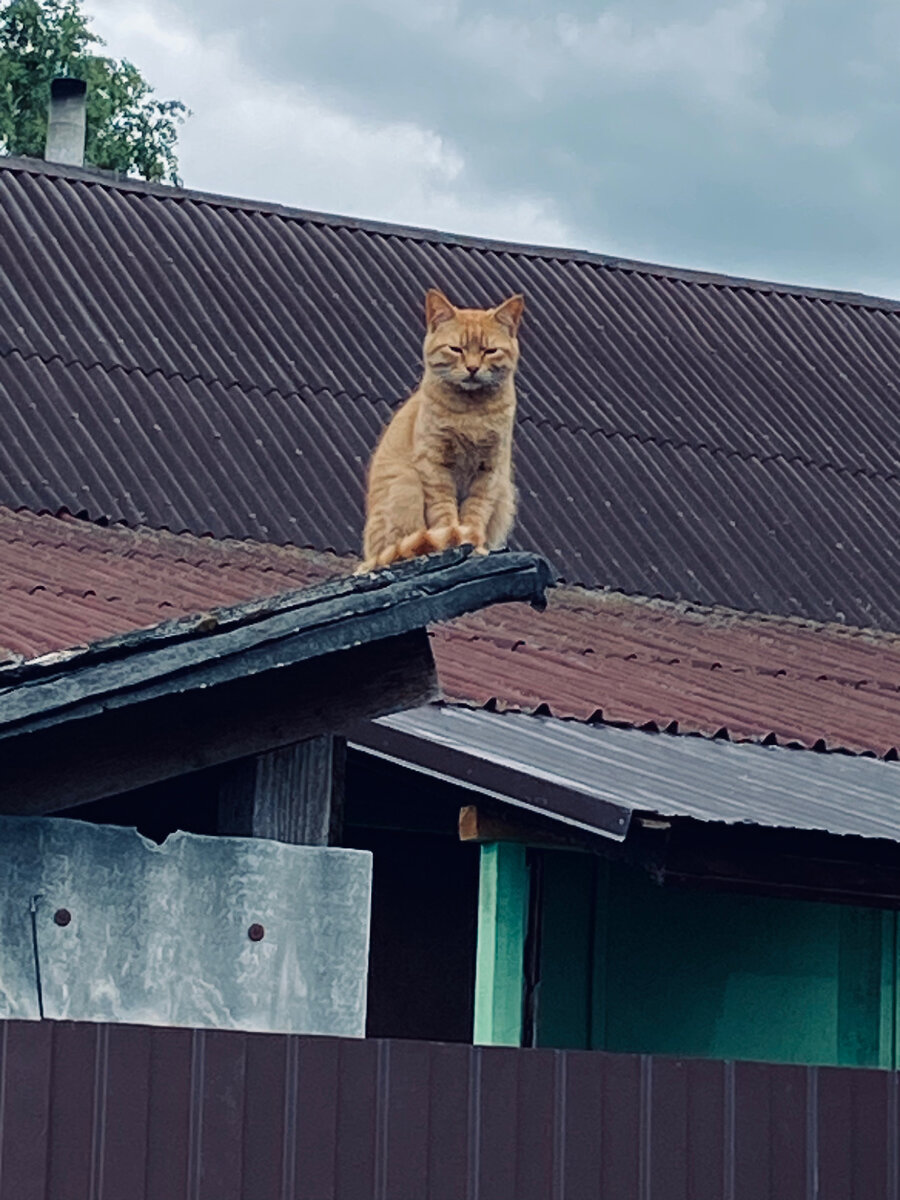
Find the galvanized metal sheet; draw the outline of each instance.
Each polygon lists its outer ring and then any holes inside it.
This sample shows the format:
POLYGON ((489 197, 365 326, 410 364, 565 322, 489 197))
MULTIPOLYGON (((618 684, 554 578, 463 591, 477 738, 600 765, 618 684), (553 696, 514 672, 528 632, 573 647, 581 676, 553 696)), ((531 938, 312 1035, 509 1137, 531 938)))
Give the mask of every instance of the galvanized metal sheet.
POLYGON ((0 822, 0 1017, 47 1018, 358 1036, 364 1035, 372 857, 365 851, 289 845, 267 840, 172 834, 161 847, 128 829, 65 819, 1 817, 0 822))
POLYGON ((608 803, 663 816, 685 816, 702 820, 801 829, 900 840, 900 766, 871 759, 770 746, 738 745, 720 740, 645 732, 518 713, 499 714, 453 706, 428 706, 377 719, 376 724, 417 737, 435 746, 451 747, 476 765, 465 772, 468 783, 477 787, 479 760, 530 774, 584 797, 579 816, 585 824, 608 803))

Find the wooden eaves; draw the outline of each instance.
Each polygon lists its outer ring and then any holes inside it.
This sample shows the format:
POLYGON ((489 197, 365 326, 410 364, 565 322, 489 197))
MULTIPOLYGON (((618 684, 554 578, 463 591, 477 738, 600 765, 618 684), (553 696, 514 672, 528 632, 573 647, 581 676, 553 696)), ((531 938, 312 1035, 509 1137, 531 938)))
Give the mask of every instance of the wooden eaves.
POLYGON ((479 559, 463 549, 362 577, 343 578, 309 589, 161 625, 0 671, 0 811, 14 813, 50 812, 228 761, 258 754, 346 728, 350 723, 434 699, 438 685, 425 626, 498 602, 518 600, 542 606, 551 575, 545 561, 526 553, 502 553, 479 559))

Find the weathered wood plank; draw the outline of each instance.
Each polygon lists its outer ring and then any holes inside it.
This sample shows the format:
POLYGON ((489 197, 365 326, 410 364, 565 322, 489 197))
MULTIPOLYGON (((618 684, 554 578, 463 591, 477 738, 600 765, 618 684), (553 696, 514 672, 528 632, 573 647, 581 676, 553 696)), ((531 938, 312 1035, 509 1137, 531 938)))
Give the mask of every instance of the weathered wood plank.
POLYGON ((346 729, 354 721, 426 703, 439 693, 427 633, 422 629, 212 688, 192 691, 40 730, 0 744, 0 813, 48 813, 123 792, 168 778, 346 729))
POLYGON ((222 784, 219 796, 218 830, 221 834, 267 838, 295 844, 318 845, 340 845, 343 813, 346 740, 341 735, 324 734, 300 743, 276 749, 233 764, 222 784))
POLYGON ((460 841, 482 844, 496 842, 519 843, 528 846, 546 846, 555 848, 594 852, 614 856, 619 852, 621 844, 601 835, 594 835, 566 825, 536 818, 510 807, 507 813, 502 816, 476 805, 464 805, 459 810, 458 831, 460 841))

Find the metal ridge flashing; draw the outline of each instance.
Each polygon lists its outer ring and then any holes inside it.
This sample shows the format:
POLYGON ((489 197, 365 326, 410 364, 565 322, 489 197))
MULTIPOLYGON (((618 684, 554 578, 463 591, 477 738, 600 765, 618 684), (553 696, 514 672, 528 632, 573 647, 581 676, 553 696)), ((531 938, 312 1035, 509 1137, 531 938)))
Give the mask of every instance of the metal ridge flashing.
POLYGON ((339 577, 321 585, 178 620, 0 670, 0 739, 64 721, 164 696, 223 683, 405 633, 499 602, 524 601, 542 609, 552 578, 548 563, 531 553, 502 552, 480 557, 463 547, 363 576, 339 577))

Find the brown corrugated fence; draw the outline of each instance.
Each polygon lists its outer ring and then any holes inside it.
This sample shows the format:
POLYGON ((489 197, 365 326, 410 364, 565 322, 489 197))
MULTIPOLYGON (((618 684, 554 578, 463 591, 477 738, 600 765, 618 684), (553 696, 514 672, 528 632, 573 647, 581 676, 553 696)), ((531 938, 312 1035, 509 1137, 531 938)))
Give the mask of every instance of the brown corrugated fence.
POLYGON ((84 1024, 8 1022, 0 1024, 0 1200, 596 1200, 896 1200, 898 1193, 898 1075, 890 1072, 674 1059, 589 1052, 480 1048, 419 1042, 334 1039, 84 1024))

